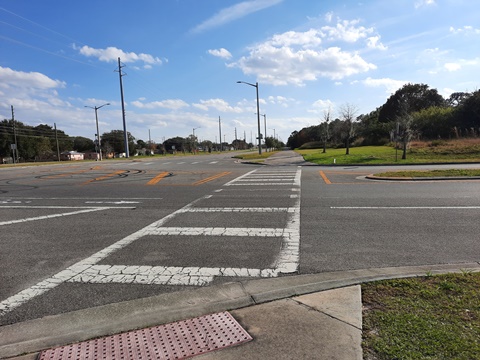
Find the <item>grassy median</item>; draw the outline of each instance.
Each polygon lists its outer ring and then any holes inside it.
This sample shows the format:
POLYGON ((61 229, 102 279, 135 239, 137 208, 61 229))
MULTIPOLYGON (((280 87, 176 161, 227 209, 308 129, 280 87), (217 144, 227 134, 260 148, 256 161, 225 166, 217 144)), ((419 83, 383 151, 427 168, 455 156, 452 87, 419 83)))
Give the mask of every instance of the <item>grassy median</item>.
POLYGON ((362 285, 363 317, 363 344, 364 358, 368 360, 407 359, 480 359, 480 273, 472 273, 465 271, 462 273, 374 282, 362 285))
POLYGON ((296 150, 307 161, 322 165, 363 165, 397 164, 399 165, 433 163, 463 163, 480 162, 480 139, 461 139, 448 141, 412 142, 406 154, 406 159, 402 159, 402 150, 389 146, 371 146, 351 147, 349 156, 345 154, 345 148, 333 149, 328 148, 324 154, 322 149, 316 149, 296 150))

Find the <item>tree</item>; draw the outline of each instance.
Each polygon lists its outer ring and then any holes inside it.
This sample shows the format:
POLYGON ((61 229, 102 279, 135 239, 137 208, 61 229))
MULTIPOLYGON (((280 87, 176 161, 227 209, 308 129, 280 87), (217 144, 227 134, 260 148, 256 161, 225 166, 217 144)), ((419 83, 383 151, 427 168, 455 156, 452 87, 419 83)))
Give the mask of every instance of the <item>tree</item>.
POLYGON ((323 116, 324 122, 320 124, 320 136, 322 140, 323 144, 323 153, 326 153, 326 150, 327 142, 329 138, 329 130, 328 125, 329 127, 330 115, 331 109, 329 108, 329 109, 324 111, 324 115, 323 116))
POLYGON ((359 121, 357 129, 357 133, 359 137, 362 137, 362 145, 384 145, 390 143, 390 132, 393 126, 389 123, 380 123, 378 120, 379 107, 376 110, 364 115, 361 115, 357 118, 359 121))
POLYGON ((343 130, 344 140, 345 138, 346 155, 349 155, 350 143, 355 134, 355 127, 354 123, 356 114, 358 111, 358 107, 348 103, 343 105, 339 109, 339 114, 344 123, 343 130))
POLYGON ((447 105, 452 107, 456 107, 463 104, 463 102, 467 99, 472 95, 471 93, 461 92, 453 92, 446 101, 447 105))
POLYGON ((91 139, 79 136, 73 138, 73 148, 75 151, 82 152, 94 151, 95 149, 95 143, 91 139))
MULTIPOLYGON (((116 153, 125 153, 124 136, 124 130, 113 130, 102 134, 101 139, 101 143, 102 149, 105 153, 109 153, 113 150, 116 153)), ((129 149, 135 150, 135 138, 127 131, 127 136, 129 149)))
POLYGON ((413 112, 409 109, 409 105, 407 101, 400 101, 397 107, 399 111, 396 120, 396 136, 401 142, 403 146, 403 150, 402 159, 406 160, 406 153, 408 145, 412 138, 414 131, 412 127, 413 123, 413 112))
POLYGON ((169 151, 184 151, 184 145, 186 140, 184 138, 180 137, 174 137, 176 138, 171 138, 166 140, 164 143, 165 150, 168 152, 169 151))
POLYGON ((456 119, 456 126, 461 129, 467 134, 475 133, 476 134, 480 133, 480 90, 477 90, 464 100, 461 105, 457 108, 456 119))
POLYGON ((416 133, 424 139, 430 139, 430 140, 442 138, 446 139, 450 137, 455 126, 453 113, 454 114, 456 109, 453 107, 431 107, 415 113, 413 113, 413 126, 416 133))
POLYGON ((404 114, 405 109, 406 109, 411 113, 434 106, 445 106, 446 102, 436 89, 429 89, 428 85, 422 84, 406 84, 387 99, 386 103, 380 108, 378 119, 380 123, 385 123, 394 121, 404 114), (403 105, 406 104, 406 108, 403 105))
POLYGON ((49 138, 45 137, 38 137, 36 140, 36 147, 35 145, 36 153, 36 157, 40 160, 47 160, 51 159, 54 153, 52 150, 51 145, 49 138))

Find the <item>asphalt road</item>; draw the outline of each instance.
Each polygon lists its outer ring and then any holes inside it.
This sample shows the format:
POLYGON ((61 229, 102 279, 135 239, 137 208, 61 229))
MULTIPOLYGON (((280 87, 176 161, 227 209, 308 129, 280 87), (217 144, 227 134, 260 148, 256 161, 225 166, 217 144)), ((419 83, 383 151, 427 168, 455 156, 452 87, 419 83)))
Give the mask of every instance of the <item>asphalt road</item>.
POLYGON ((365 175, 386 170, 381 167, 322 167, 303 164, 288 151, 265 166, 240 163, 227 154, 97 162, 6 168, 0 169, 0 326, 83 308, 242 279, 393 266, 442 264, 480 261, 480 181, 392 182, 366 180, 365 175))

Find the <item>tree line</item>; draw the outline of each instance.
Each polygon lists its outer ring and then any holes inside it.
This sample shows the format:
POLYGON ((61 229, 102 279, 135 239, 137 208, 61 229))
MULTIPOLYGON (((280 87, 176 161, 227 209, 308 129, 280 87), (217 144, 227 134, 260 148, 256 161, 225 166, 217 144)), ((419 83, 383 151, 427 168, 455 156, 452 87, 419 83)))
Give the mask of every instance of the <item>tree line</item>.
POLYGON ((448 139, 466 137, 478 137, 480 133, 480 90, 472 92, 454 92, 446 99, 441 96, 436 89, 432 89, 426 84, 409 84, 405 85, 390 96, 384 104, 368 114, 357 115, 358 109, 352 104, 341 105, 337 112, 339 116, 332 120, 331 108, 324 112, 323 120, 317 125, 308 127, 292 132, 286 145, 292 149, 303 147, 323 147, 324 151, 329 147, 345 147, 348 155, 351 144, 356 146, 371 145, 386 145, 393 142, 397 142, 403 146, 404 156, 409 142, 414 139, 421 140, 427 140, 448 139))
MULTIPOLYGON (((58 155, 64 151, 91 152, 101 151, 103 158, 125 152, 124 137, 124 130, 113 130, 102 134, 100 138, 100 149, 96 140, 78 136, 69 136, 63 131, 46 124, 35 126, 27 125, 20 121, 4 119, 0 124, 0 160, 13 159, 12 144, 16 144, 15 160, 23 162, 34 161, 58 160, 58 155)), ((162 143, 148 142, 135 138, 131 133, 127 132, 130 155, 141 154, 149 154, 158 153, 163 154, 175 152, 193 153, 199 150, 206 151, 217 151, 234 149, 241 150, 252 148, 253 144, 247 143, 245 139, 237 139, 230 143, 225 142, 217 143, 207 140, 199 141, 197 137, 192 135, 188 137, 174 137, 166 140, 162 143)), ((266 147, 271 148, 278 148, 284 145, 274 138, 266 138, 266 147)))

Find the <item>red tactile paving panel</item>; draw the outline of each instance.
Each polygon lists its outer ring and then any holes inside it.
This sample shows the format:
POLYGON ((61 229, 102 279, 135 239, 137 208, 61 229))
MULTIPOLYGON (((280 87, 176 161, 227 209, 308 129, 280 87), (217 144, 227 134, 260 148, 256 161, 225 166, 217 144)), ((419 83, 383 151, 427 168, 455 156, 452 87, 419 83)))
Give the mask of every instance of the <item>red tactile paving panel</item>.
POLYGON ((252 337, 240 326, 230 313, 223 312, 159 326, 101 338, 84 342, 42 351, 37 359, 42 360, 109 359, 141 359, 145 360, 152 359, 183 359, 197 355, 250 341, 252 337))

